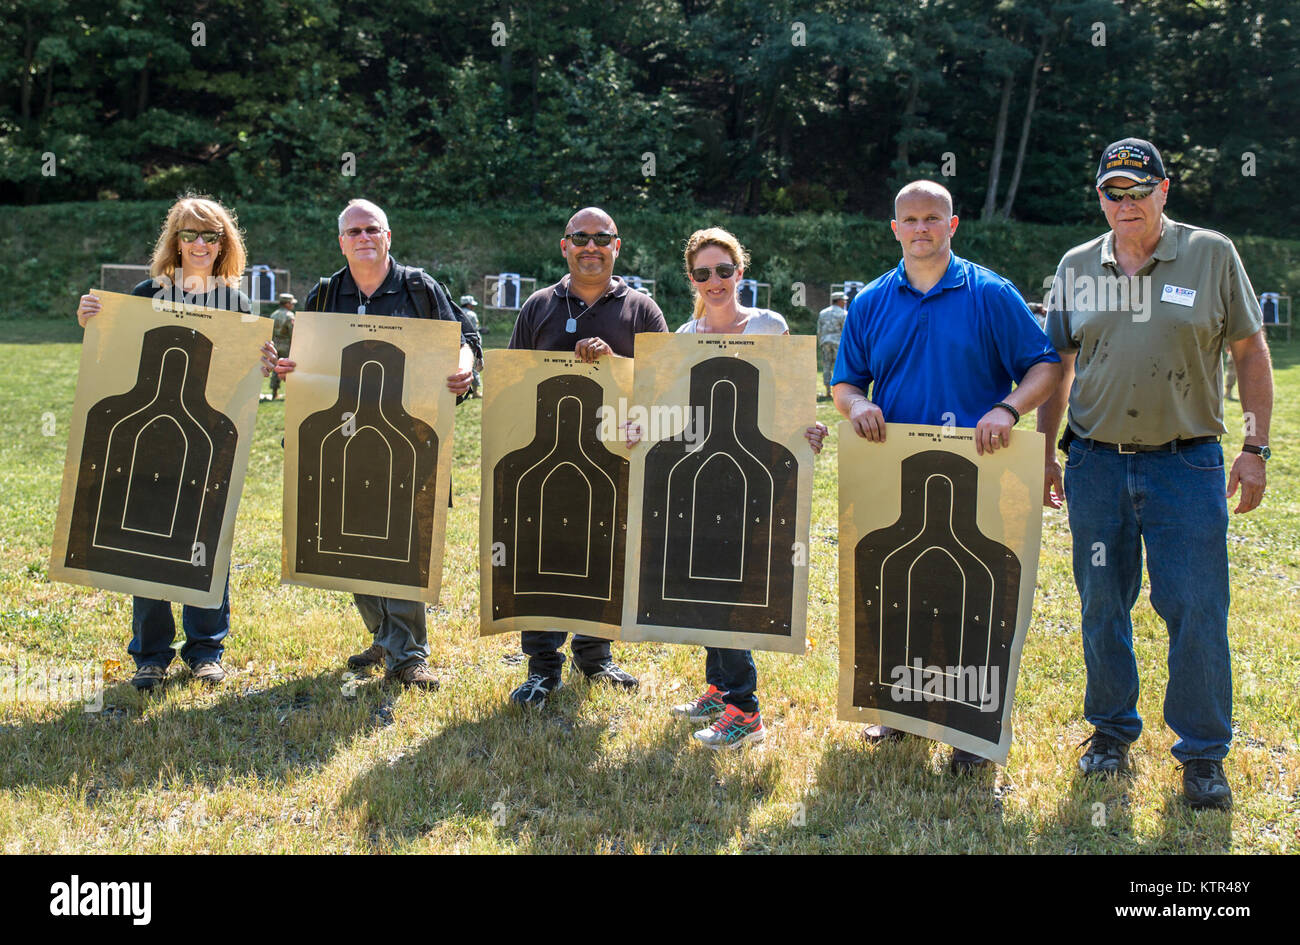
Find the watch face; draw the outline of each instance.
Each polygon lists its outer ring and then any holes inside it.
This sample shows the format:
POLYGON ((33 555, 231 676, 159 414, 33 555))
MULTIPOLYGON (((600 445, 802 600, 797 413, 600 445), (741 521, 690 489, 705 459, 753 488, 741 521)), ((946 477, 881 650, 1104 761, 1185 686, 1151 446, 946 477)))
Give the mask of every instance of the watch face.
POLYGON ((1267 445, 1265 445, 1260 448, 1259 456, 1267 462, 1271 457, 1271 448, 1267 445))

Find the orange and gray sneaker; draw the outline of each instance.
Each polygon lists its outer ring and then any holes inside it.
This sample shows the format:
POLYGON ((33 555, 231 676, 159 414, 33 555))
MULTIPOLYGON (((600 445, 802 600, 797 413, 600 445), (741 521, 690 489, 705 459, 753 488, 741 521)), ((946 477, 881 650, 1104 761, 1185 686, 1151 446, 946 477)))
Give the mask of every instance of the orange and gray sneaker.
POLYGON ((767 735, 759 712, 744 713, 735 706, 728 704, 720 718, 710 727, 695 732, 693 737, 710 749, 734 749, 747 742, 762 742, 767 735))
POLYGON ((725 697, 726 692, 713 685, 709 685, 708 689, 694 700, 690 702, 674 706, 671 711, 673 715, 694 722, 711 722, 723 714, 726 707, 725 697))

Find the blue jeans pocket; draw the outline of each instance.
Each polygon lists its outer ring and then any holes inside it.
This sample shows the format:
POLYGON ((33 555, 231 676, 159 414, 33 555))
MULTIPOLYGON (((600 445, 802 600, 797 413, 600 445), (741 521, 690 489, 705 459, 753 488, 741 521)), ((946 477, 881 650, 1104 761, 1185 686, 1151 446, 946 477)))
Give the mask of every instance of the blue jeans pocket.
POLYGON ((1224 467, 1224 460, 1221 446, 1217 443, 1207 443, 1178 451, 1178 455, 1182 463, 1188 468, 1199 471, 1215 471, 1222 472, 1224 467))

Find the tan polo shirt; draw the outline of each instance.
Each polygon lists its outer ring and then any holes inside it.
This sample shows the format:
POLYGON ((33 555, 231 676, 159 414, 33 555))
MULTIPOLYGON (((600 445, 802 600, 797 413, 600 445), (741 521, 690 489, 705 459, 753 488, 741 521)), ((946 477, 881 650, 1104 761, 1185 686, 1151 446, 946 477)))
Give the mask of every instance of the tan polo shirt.
POLYGON ((1224 434, 1221 359, 1225 343, 1242 340, 1261 330, 1263 313, 1233 243, 1221 233, 1163 219, 1162 236, 1151 260, 1131 279, 1116 264, 1112 231, 1068 251, 1058 267, 1048 305, 1046 332, 1058 351, 1077 350, 1074 380, 1069 400, 1069 423, 1077 435, 1113 443, 1160 444, 1170 440, 1224 434))

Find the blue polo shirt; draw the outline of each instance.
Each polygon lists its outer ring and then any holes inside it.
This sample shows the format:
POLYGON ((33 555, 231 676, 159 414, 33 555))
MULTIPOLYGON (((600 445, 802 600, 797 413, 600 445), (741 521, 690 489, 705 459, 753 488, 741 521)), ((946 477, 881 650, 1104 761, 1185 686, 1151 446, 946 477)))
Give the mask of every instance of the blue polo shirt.
POLYGON ((946 424, 945 414, 952 414, 958 427, 973 427, 994 404, 1004 399, 1035 363, 1061 360, 1014 286, 995 272, 952 254, 945 275, 924 295, 909 285, 903 262, 862 289, 849 307, 831 383, 850 383, 865 391, 874 380, 871 400, 881 408, 886 423, 946 424))

